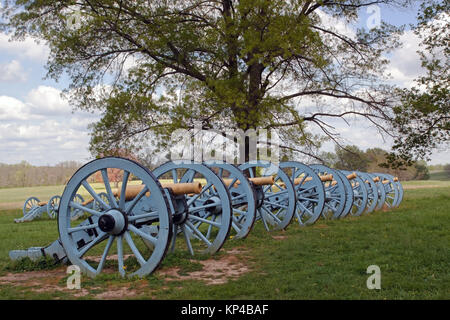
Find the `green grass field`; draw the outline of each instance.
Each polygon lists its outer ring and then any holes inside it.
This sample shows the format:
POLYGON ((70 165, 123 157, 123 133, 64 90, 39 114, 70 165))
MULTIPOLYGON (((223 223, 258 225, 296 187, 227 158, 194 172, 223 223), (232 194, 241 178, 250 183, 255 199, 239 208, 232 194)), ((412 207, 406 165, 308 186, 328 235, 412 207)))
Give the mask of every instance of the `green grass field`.
MULTIPOLYGON (((381 211, 369 215, 333 221, 320 220, 313 227, 301 228, 293 223, 287 230, 269 234, 263 230, 262 223, 257 223, 247 239, 227 241, 222 251, 212 257, 198 256, 190 258, 183 249, 166 257, 160 269, 143 279, 122 279, 114 273, 104 274, 94 279, 81 277, 81 290, 70 290, 66 288, 66 266, 51 266, 9 262, 8 250, 46 245, 58 237, 56 221, 44 219, 22 224, 14 224, 13 219, 21 215, 21 209, 0 210, 0 299, 216 299, 450 299, 450 287, 450 185, 448 181, 405 182, 405 197, 400 208, 389 211, 381 211), (379 265, 381 272, 381 290, 369 290, 365 284, 369 276, 366 272, 369 265, 379 265)), ((0 193, 1 201, 9 201, 15 196, 12 192, 9 198, 0 193)))
POLYGON ((430 180, 440 180, 444 181, 445 180, 449 180, 450 177, 449 176, 447 172, 443 171, 431 171, 430 174, 430 180))

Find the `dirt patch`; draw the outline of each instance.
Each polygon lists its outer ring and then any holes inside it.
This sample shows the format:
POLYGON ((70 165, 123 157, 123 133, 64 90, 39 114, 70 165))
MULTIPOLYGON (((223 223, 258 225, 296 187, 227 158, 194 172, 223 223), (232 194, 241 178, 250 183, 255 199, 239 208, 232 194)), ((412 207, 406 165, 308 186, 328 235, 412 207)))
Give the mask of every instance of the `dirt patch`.
MULTIPOLYGON (((55 292, 68 293, 73 297, 84 297, 91 294, 97 299, 103 299, 108 300, 138 297, 143 291, 148 291, 148 283, 144 280, 139 280, 132 283, 107 285, 100 287, 93 287, 83 288, 83 279, 82 277, 81 289, 68 289, 65 284, 61 282, 67 275, 65 266, 56 269, 50 270, 25 272, 21 273, 9 273, 0 277, 0 285, 7 285, 23 287, 31 292, 40 293, 46 293, 55 292)), ((250 271, 249 267, 245 263, 244 255, 249 251, 243 247, 238 247, 227 251, 225 255, 218 258, 211 258, 207 260, 191 260, 202 265, 202 270, 190 272, 182 275, 179 274, 180 268, 178 267, 157 270, 155 273, 164 277, 166 281, 187 280, 200 280, 210 285, 224 284, 230 280, 235 279, 250 271)))
POLYGON ((0 210, 7 210, 18 209, 22 209, 23 207, 23 201, 21 202, 6 202, 0 203, 0 210))
POLYGON ((243 247, 237 247, 227 251, 227 254, 234 255, 240 255, 248 253, 250 251, 247 248, 243 247))
POLYGON ((287 236, 283 236, 279 235, 281 236, 272 236, 273 239, 278 240, 283 240, 287 239, 287 236))
POLYGON ((65 270, 58 268, 58 269, 47 271, 35 271, 20 273, 9 273, 4 276, 0 277, 0 284, 24 284, 32 282, 40 283, 54 280, 58 281, 65 276, 65 270))
POLYGON ((119 288, 111 289, 96 295, 95 297, 98 299, 112 300, 115 299, 132 298, 137 296, 139 294, 134 290, 130 290, 130 289, 126 287, 123 287, 119 288))
MULTIPOLYGON (((110 286, 104 291, 104 288, 96 287, 83 288, 83 277, 81 281, 81 289, 68 289, 65 284, 60 283, 62 279, 67 276, 65 266, 51 271, 35 271, 20 273, 9 273, 4 276, 0 277, 0 285, 8 285, 24 287, 31 292, 39 293, 60 292, 68 293, 77 298, 84 297, 94 292, 103 291, 103 292, 95 294, 95 298, 100 299, 106 299, 110 300, 115 299, 132 298, 138 296, 138 291, 134 289, 130 289, 128 285, 120 286, 121 285, 110 286)), ((138 289, 145 287, 145 281, 139 284, 138 289)))
POLYGON ((199 271, 190 272, 186 275, 180 275, 178 272, 181 268, 175 267, 168 269, 164 269, 157 271, 157 274, 163 276, 166 281, 193 280, 199 280, 204 282, 209 285, 214 285, 227 283, 229 280, 233 280, 238 278, 244 274, 250 271, 249 267, 243 263, 243 258, 237 256, 247 252, 239 248, 235 248, 235 249, 228 251, 225 256, 221 257, 220 259, 196 260, 191 261, 202 264, 203 268, 199 271))
POLYGON ((58 268, 58 269, 47 271, 35 271, 20 273, 9 273, 4 276, 0 277, 0 285, 5 285, 22 286, 28 288, 32 292, 40 293, 53 292, 62 292, 73 293, 73 297, 82 297, 88 295, 89 291, 85 289, 73 290, 61 285, 60 281, 67 275, 64 268, 58 268))

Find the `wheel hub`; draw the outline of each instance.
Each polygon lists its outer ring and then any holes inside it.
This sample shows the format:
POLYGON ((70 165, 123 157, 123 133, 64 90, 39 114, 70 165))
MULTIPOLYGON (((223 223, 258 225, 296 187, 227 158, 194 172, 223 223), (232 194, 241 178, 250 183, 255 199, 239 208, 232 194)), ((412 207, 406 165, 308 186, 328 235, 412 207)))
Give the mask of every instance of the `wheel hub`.
POLYGON ((216 196, 214 196, 205 201, 204 205, 210 205, 214 204, 214 206, 209 207, 205 210, 208 212, 215 214, 220 214, 222 210, 222 207, 220 198, 216 196))
POLYGON ((116 209, 111 209, 101 216, 98 221, 98 225, 100 229, 104 232, 114 235, 119 235, 123 233, 127 228, 128 220, 125 214, 120 211, 116 209))

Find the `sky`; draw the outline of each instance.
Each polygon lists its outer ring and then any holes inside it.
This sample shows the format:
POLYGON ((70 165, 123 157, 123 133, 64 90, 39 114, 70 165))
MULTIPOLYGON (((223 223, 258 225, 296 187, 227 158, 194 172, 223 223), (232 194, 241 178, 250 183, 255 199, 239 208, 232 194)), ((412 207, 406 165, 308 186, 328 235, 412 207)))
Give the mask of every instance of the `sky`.
MULTIPOLYGON (((44 44, 28 38, 21 42, 11 42, 8 35, 0 32, 0 163, 14 164, 24 160, 34 165, 53 165, 62 161, 74 160, 84 163, 91 159, 88 149, 89 141, 89 132, 88 125, 98 120, 100 115, 74 110, 61 96, 62 90, 68 87, 69 83, 64 77, 57 82, 51 79, 44 79, 46 74, 45 65, 50 49, 44 44)), ((423 72, 417 52, 419 40, 409 29, 402 37, 403 47, 390 54, 391 63, 388 69, 392 76, 391 82, 403 87, 411 87, 413 80, 423 72)), ((377 147, 389 149, 391 141, 385 140, 365 122, 352 121, 350 128, 345 122, 336 120, 333 124, 341 134, 345 143, 358 145, 362 149, 377 147)), ((389 9, 380 7, 380 19, 396 25, 415 23, 416 9, 403 10, 389 9)), ((443 147, 434 153, 429 164, 450 163, 450 149, 443 147)), ((366 26, 373 13, 362 11, 356 25, 366 26)), ((331 144, 325 144, 324 149, 334 150, 331 144)), ((350 28, 352 27, 337 24, 337 28, 350 28)))

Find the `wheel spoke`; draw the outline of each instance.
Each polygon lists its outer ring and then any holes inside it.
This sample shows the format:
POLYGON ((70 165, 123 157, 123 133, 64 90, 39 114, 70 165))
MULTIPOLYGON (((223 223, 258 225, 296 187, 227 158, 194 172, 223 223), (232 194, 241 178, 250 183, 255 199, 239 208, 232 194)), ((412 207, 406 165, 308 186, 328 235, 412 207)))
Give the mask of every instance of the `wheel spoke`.
POLYGON ((86 212, 87 212, 93 215, 97 216, 101 216, 103 213, 97 211, 86 207, 76 202, 72 201, 69 204, 70 207, 76 209, 86 212))
POLYGON ((266 221, 265 216, 264 214, 263 216, 261 209, 258 209, 258 212, 260 217, 263 222, 263 224, 266 230, 269 231, 270 231, 270 230, 266 221))
POLYGON ((119 273, 123 276, 125 276, 124 260, 123 251, 123 239, 122 235, 118 235, 120 236, 117 236, 117 246, 118 264, 118 269, 119 273))
POLYGON ((221 226, 221 224, 211 220, 206 219, 193 215, 189 215, 189 218, 195 220, 200 221, 204 223, 206 223, 212 226, 214 226, 220 228, 221 226))
POLYGON ((195 177, 196 172, 194 170, 190 169, 184 174, 183 179, 183 181, 186 182, 193 182, 193 181, 195 177), (187 179, 187 181, 184 181, 184 179, 187 179))
POLYGON ((286 189, 281 189, 284 191, 276 192, 272 193, 265 196, 266 198, 278 196, 282 195, 288 192, 288 190, 286 189))
POLYGON ((238 178, 235 177, 231 182, 228 187, 229 191, 232 187, 233 189, 234 184, 237 182, 238 178))
POLYGON ((247 213, 247 211, 243 211, 239 209, 233 208, 233 212, 236 212, 240 214, 241 215, 246 215, 247 213))
MULTIPOLYGON (((146 185, 133 200, 128 204, 127 205, 125 211, 127 215, 130 215, 130 213, 133 209, 135 206, 148 191, 148 187, 146 185)), ((122 200, 122 194, 121 196, 121 202, 122 200)))
POLYGON ((186 226, 194 233, 204 242, 208 245, 208 248, 212 243, 199 231, 189 220, 187 221, 186 222, 186 226))
POLYGON ((178 176, 176 168, 175 168, 171 170, 173 182, 175 184, 179 183, 178 182, 178 176))
POLYGON ((85 246, 83 247, 81 251, 78 252, 78 255, 80 258, 88 251, 94 246, 103 241, 105 234, 103 231, 102 233, 98 235, 95 239, 90 242, 85 246))
POLYGON ((149 241, 156 247, 158 240, 158 239, 140 230, 134 226, 133 225, 129 225, 128 228, 130 231, 149 241))
POLYGON ((270 205, 275 206, 279 208, 289 209, 288 208, 288 206, 278 203, 276 203, 269 201, 264 201, 264 203, 270 205))
POLYGON ((186 226, 184 225, 182 225, 182 230, 187 247, 191 255, 194 255, 194 251, 190 240, 190 232, 186 226))
POLYGON ((232 225, 233 228, 238 234, 241 230, 241 226, 238 226, 238 225, 233 218, 232 225))
POLYGON ((197 207, 192 207, 194 208, 189 209, 189 213, 193 213, 201 211, 208 208, 216 207, 217 205, 216 203, 212 203, 210 204, 209 204, 197 207))
POLYGON ((212 187, 212 183, 209 183, 204 187, 203 188, 199 194, 197 194, 191 198, 187 201, 187 205, 189 206, 195 201, 207 190, 212 187))
POLYGON ((118 208, 118 206, 114 196, 111 188, 110 183, 107 172, 107 169, 102 169, 101 172, 103 180, 108 197, 108 199, 110 203, 114 208, 118 208))
POLYGON ((335 212, 337 209, 338 208, 331 205, 331 204, 326 202, 325 205, 326 206, 332 211, 335 212))
POLYGON ((114 240, 114 236, 110 235, 107 243, 105 248, 101 259, 96 272, 98 275, 102 271, 108 255, 110 249, 114 240))
POLYGON ((93 223, 95 224, 86 225, 70 228, 67 230, 69 234, 79 231, 83 231, 86 230, 96 228, 98 227, 98 223, 93 223))
POLYGON ((139 215, 130 216, 128 217, 128 221, 131 222, 138 220, 149 218, 154 218, 159 217, 159 216, 158 212, 154 211, 151 212, 139 215))
POLYGON ((303 212, 307 212, 310 216, 313 216, 313 212, 311 211, 300 202, 297 202, 297 204, 303 208, 303 212))
MULTIPOLYGON (((124 171, 122 182, 120 198, 119 203, 119 208, 123 210, 125 209, 126 191, 129 175, 130 174, 128 171, 124 171)), ((129 213, 127 209, 127 214, 129 213)))
POLYGON ((297 168, 293 167, 295 168, 292 168, 291 182, 292 181, 296 180, 295 179, 295 175, 297 168))
POLYGON ((86 180, 83 180, 81 184, 83 185, 83 186, 96 201, 104 208, 108 210, 112 208, 111 207, 103 201, 99 195, 97 194, 86 180))
MULTIPOLYGON (((269 215, 270 216, 279 223, 283 222, 275 215, 271 212, 270 211, 267 207, 263 205, 262 207, 269 215)), ((279 213, 278 211, 277 215, 279 213)))
MULTIPOLYGON (((213 225, 211 223, 208 227, 207 234, 206 233, 206 238, 208 238, 209 240, 210 237, 213 225)), ((214 222, 215 222, 217 218, 217 215, 215 215, 212 217, 213 221, 214 222)))
POLYGON ((297 200, 300 200, 313 202, 318 203, 319 201, 318 199, 310 198, 301 197, 297 197, 297 200))
POLYGON ((232 197, 231 200, 234 201, 239 200, 244 198, 247 197, 247 194, 243 193, 245 194, 238 195, 240 196, 232 197))
POLYGON ((317 187, 315 186, 313 186, 308 188, 302 189, 299 187, 297 190, 297 194, 302 194, 311 190, 317 187))
POLYGON ((145 260, 134 243, 129 233, 130 232, 125 232, 124 235, 126 241, 132 251, 136 257, 141 266, 143 266, 146 262, 145 260))

